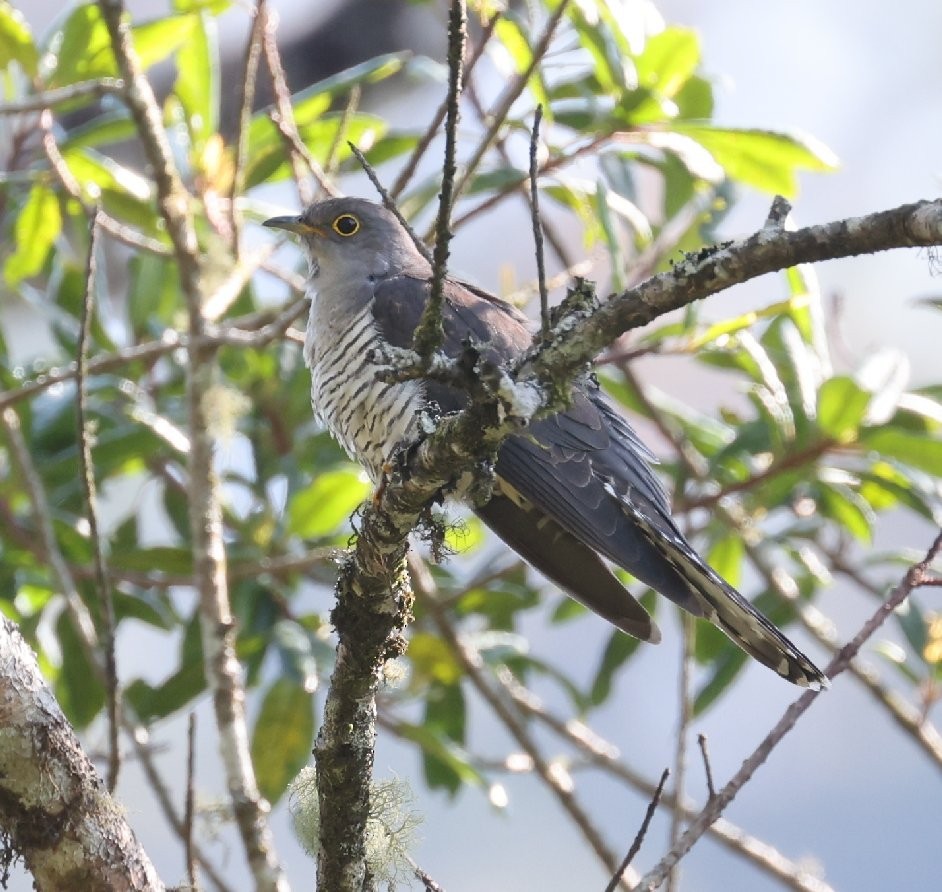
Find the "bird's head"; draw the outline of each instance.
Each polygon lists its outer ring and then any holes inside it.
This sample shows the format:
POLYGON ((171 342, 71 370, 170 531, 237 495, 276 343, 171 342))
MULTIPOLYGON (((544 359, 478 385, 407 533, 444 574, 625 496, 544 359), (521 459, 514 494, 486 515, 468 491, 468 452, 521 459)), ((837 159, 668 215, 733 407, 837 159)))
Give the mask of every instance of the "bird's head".
POLYGON ((318 289, 332 282, 348 282, 368 279, 373 280, 405 274, 423 277, 430 275, 430 268, 394 215, 384 207, 364 199, 341 197, 313 203, 297 216, 276 217, 265 221, 264 226, 285 230, 297 234, 311 265, 311 274, 318 277, 318 289))

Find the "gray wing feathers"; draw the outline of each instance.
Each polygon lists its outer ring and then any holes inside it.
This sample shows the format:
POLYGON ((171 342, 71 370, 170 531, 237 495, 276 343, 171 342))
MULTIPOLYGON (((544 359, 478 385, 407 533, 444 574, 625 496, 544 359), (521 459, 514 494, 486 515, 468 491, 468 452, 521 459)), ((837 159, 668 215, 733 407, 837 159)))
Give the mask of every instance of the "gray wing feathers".
MULTIPOLYGON (((669 498, 649 465, 655 460, 624 418, 608 404, 594 380, 585 380, 574 388, 573 404, 567 411, 532 423, 525 435, 509 438, 498 452, 496 471, 501 485, 514 499, 497 496, 478 513, 508 544, 568 592, 620 628, 649 641, 658 635, 642 609, 597 557, 604 556, 695 615, 707 617, 753 657, 795 683, 820 687, 827 680, 802 653, 698 556, 671 519, 669 498)), ((493 361, 504 362, 527 348, 532 340, 524 317, 508 305, 472 287, 446 282, 444 324, 446 354, 457 355, 469 338, 493 361)), ((375 285, 374 315, 383 337, 396 346, 408 347, 427 298, 430 283, 401 275, 375 285)), ((427 392, 446 412, 460 409, 466 401, 463 393, 432 383, 427 392)))

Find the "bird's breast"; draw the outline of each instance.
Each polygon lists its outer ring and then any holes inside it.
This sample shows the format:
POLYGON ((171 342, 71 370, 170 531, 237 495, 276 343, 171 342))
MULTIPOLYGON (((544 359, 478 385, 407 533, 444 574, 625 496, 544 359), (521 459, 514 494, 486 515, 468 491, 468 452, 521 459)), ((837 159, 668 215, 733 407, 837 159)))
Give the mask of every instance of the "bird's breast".
POLYGON ((418 381, 392 383, 381 380, 375 354, 383 345, 370 306, 346 319, 321 311, 315 298, 306 334, 305 359, 311 370, 311 399, 315 412, 351 458, 361 463, 375 483, 382 477, 382 465, 391 457, 398 443, 414 435, 417 415, 425 403, 424 389, 418 381))

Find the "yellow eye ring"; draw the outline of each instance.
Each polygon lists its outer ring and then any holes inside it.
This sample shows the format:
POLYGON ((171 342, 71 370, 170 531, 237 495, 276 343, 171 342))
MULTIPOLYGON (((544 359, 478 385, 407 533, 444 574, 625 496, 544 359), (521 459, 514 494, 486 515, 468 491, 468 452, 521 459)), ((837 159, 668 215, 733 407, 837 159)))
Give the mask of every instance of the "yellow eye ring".
POLYGON ((332 224, 332 229, 338 234, 344 237, 349 237, 357 233, 360 228, 360 222, 357 217, 348 213, 344 213, 335 218, 332 224))

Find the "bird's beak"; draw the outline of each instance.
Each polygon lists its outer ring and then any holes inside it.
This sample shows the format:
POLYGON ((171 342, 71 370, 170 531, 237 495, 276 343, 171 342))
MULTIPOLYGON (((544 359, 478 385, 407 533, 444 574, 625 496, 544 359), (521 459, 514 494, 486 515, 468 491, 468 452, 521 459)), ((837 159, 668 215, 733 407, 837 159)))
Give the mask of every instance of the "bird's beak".
POLYGON ((270 228, 281 229, 301 235, 323 235, 322 230, 318 227, 312 226, 304 221, 301 216, 278 216, 264 221, 263 225, 270 228))

